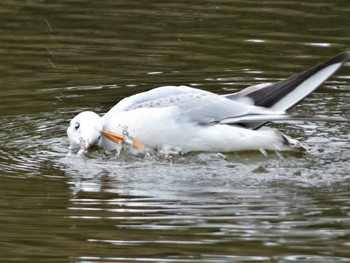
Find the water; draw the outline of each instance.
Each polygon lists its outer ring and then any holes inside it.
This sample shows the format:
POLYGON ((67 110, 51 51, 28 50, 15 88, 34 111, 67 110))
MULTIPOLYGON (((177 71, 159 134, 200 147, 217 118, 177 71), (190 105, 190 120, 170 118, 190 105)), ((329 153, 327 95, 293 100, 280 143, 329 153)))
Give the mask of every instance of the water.
MULTIPOLYGON (((244 262, 350 262, 350 168, 349 123, 300 122, 284 125, 274 125, 287 134, 306 143, 309 154, 270 153, 267 157, 257 152, 224 154, 214 153, 189 154, 168 159, 123 155, 119 158, 94 149, 84 157, 68 154, 66 132, 69 121, 78 112, 89 109, 103 114, 123 97, 161 85, 190 85, 223 94, 254 84, 277 81, 307 68, 349 48, 349 8, 341 1, 227 1, 100 1, 13 1, 1 2, 0 54, 0 102, 0 257, 5 262, 244 262)), ((315 93, 296 108, 294 112, 349 118, 350 67, 344 67, 315 93)))

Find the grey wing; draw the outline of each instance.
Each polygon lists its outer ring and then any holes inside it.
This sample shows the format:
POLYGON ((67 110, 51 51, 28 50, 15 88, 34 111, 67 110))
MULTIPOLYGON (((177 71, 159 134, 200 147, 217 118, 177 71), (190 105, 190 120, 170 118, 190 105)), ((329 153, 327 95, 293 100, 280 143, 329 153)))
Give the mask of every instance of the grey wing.
POLYGON ((209 94, 210 92, 182 85, 180 86, 164 86, 157 88, 144 92, 133 95, 122 100, 109 111, 127 111, 138 108, 159 107, 166 106, 166 102, 171 104, 171 100, 168 100, 168 98, 175 97, 180 95, 191 94, 209 94))
POLYGON ((176 107, 179 112, 179 115, 182 120, 196 123, 202 125, 211 125, 220 123, 233 125, 237 125, 242 123, 254 121, 254 116, 259 116, 259 121, 264 120, 271 121, 271 116, 279 116, 280 120, 286 118, 285 112, 277 112, 268 109, 247 104, 228 99, 222 96, 207 92, 208 93, 192 93, 180 94, 150 101, 136 105, 135 108, 156 107, 176 107))
MULTIPOLYGON (((238 102, 226 98, 215 94, 183 94, 173 98, 173 103, 167 106, 176 106, 180 113, 179 115, 182 120, 193 122, 202 125, 227 124, 228 125, 239 125, 250 129, 249 124, 254 123, 261 122, 263 123, 277 121, 305 120, 312 121, 326 121, 331 119, 328 117, 308 117, 297 115, 292 115, 288 114, 283 111, 275 111, 270 109, 238 102)), ((333 118, 332 121, 344 121, 344 118, 333 118)))
POLYGON ((272 111, 268 109, 233 100, 217 94, 202 90, 186 86, 164 86, 131 96, 121 101, 109 111, 128 111, 140 108, 150 108, 175 107, 178 109, 180 118, 184 120, 197 123, 203 125, 212 125, 217 123, 221 123, 233 125, 244 125, 244 123, 254 121, 255 115, 259 121, 264 120, 271 121, 271 116, 280 116, 280 118, 285 118, 284 113, 272 111))

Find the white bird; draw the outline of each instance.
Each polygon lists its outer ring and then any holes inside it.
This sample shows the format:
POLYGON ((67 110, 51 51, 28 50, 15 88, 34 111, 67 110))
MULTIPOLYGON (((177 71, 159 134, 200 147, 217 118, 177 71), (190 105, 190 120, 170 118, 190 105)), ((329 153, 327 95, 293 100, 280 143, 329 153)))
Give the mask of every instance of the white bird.
POLYGON ((338 55, 304 72, 292 76, 275 84, 265 84, 252 86, 236 93, 225 95, 219 95, 206 91, 185 86, 165 86, 124 98, 102 117, 91 111, 86 111, 79 114, 71 120, 67 132, 71 149, 81 149, 86 150, 93 145, 97 145, 108 151, 119 148, 121 143, 127 142, 136 149, 141 150, 164 148, 169 149, 174 148, 183 153, 200 151, 211 152, 231 152, 249 150, 271 150, 275 151, 294 150, 305 150, 299 141, 290 138, 279 131, 274 129, 262 127, 266 122, 300 119, 308 119, 313 120, 318 118, 305 118, 287 114, 286 111, 293 107, 313 91, 339 69, 350 57, 350 52, 343 52, 338 55))

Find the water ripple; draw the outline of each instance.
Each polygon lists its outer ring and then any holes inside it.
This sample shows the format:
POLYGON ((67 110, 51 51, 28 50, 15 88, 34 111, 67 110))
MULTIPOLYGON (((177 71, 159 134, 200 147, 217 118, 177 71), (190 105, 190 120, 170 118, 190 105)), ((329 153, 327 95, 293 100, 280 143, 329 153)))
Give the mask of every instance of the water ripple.
MULTIPOLYGON (((285 133, 307 143, 309 154, 271 153, 267 156, 256 153, 208 154, 190 154, 167 159, 137 157, 126 154, 120 158, 94 149, 84 156, 68 155, 66 131, 69 120, 78 112, 90 109, 102 114, 124 97, 162 85, 191 85, 222 94, 237 91, 247 86, 264 82, 275 82, 303 70, 349 47, 349 7, 338 1, 225 1, 221 0, 195 1, 1 1, 0 54, 1 85, 0 102, 0 203, 1 253, 3 261, 48 261, 57 260, 77 262, 227 262, 238 261, 261 262, 292 261, 349 262, 349 187, 350 147, 349 122, 299 122, 273 125, 285 133)), ((349 67, 345 67, 293 111, 302 114, 349 118, 349 67)))

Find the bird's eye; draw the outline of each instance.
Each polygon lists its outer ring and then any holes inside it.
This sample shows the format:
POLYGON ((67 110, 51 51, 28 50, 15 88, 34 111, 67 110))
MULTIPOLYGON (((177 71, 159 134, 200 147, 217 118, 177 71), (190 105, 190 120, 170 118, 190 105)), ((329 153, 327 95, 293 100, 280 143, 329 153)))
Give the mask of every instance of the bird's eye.
POLYGON ((80 125, 79 121, 78 123, 77 121, 74 125, 74 126, 76 130, 79 129, 80 125))

